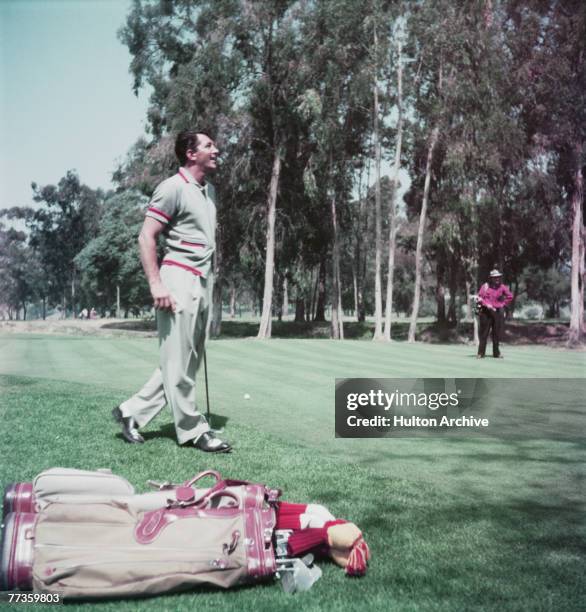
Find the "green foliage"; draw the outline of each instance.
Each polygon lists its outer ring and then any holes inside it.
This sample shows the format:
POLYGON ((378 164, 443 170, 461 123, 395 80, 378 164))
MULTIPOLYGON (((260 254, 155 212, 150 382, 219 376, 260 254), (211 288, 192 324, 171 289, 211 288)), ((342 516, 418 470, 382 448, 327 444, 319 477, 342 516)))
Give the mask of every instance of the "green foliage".
POLYGON ((521 286, 521 290, 525 292, 527 299, 536 301, 547 307, 546 317, 557 318, 560 316, 560 309, 569 303, 569 292, 570 286, 569 269, 561 270, 555 267, 545 270, 535 265, 531 265, 526 268, 523 273, 521 286))
POLYGON ((75 257, 76 266, 81 270, 81 283, 88 305, 96 305, 103 313, 115 311, 116 291, 119 287, 121 308, 127 313, 130 309, 137 314, 145 305, 150 304, 151 300, 141 267, 137 239, 143 222, 146 199, 135 192, 127 191, 109 197, 103 204, 103 213, 97 233, 75 257))
POLYGON ((8 318, 20 318, 21 309, 26 320, 27 307, 37 296, 42 283, 42 277, 33 249, 28 246, 25 233, 11 228, 6 229, 0 222, 0 268, 2 272, 0 276, 0 307, 7 310, 8 318))
POLYGON ((96 234, 102 209, 104 195, 101 190, 94 190, 83 184, 75 172, 70 171, 55 185, 40 186, 32 182, 33 200, 41 206, 34 208, 14 208, 7 211, 7 217, 24 221, 28 231, 28 245, 34 254, 35 270, 39 277, 33 280, 37 296, 47 300, 51 304, 60 304, 75 311, 77 304, 75 293, 79 283, 74 261, 75 257, 92 236, 96 234))

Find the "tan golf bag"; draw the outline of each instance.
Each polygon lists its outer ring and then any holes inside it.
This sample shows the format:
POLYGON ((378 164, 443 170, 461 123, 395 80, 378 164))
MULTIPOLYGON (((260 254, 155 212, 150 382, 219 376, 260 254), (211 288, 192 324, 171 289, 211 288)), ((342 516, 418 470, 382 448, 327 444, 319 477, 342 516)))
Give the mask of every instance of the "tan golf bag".
POLYGON ((132 496, 129 482, 109 474, 100 476, 75 470, 56 470, 38 476, 32 487, 32 512, 11 512, 4 518, 1 571, 3 589, 18 588, 43 593, 55 593, 65 597, 98 598, 153 594, 187 589, 204 582, 225 588, 274 576, 276 566, 272 538, 275 525, 275 504, 280 491, 244 481, 224 480, 215 472, 204 472, 181 486, 162 484, 158 492, 132 496), (197 489, 194 484, 207 475, 215 478, 216 484, 210 488, 197 489), (88 479, 98 479, 101 487, 99 495, 77 481, 88 479), (71 489, 84 491, 74 494, 71 489))

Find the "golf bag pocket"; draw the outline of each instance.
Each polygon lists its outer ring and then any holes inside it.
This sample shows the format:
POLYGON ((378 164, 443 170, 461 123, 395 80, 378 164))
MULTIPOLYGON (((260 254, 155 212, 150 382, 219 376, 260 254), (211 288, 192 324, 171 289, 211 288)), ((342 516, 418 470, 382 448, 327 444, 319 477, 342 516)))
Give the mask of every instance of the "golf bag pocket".
POLYGON ((37 512, 51 501, 69 501, 72 496, 81 501, 84 496, 90 498, 108 498, 130 496, 134 495, 134 488, 126 479, 115 475, 108 469, 104 469, 93 471, 57 467, 46 470, 35 477, 32 483, 28 482, 14 483, 8 485, 5 489, 3 503, 3 517, 12 512, 37 512))
POLYGON ((34 498, 41 503, 45 500, 58 501, 60 495, 73 495, 114 496, 133 495, 135 491, 133 486, 125 479, 112 473, 110 469, 102 469, 94 471, 65 468, 53 468, 40 473, 33 481, 34 498))
POLYGON ((216 494, 231 499, 235 503, 213 508, 215 496, 206 499, 202 505, 164 507, 150 512, 136 512, 124 504, 113 502, 90 504, 48 504, 38 516, 35 529, 32 571, 34 592, 57 593, 66 598, 96 598, 147 595, 183 590, 205 583, 225 588, 270 577, 276 572, 276 565, 271 537, 275 526, 275 510, 267 504, 262 508, 240 508, 229 492, 216 494))

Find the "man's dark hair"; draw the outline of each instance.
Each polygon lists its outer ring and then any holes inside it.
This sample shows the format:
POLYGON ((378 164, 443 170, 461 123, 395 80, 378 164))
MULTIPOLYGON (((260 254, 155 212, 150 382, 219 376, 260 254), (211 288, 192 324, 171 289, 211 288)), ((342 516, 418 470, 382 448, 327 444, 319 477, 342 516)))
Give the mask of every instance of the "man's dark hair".
POLYGON ((187 161, 186 154, 188 150, 195 150, 199 143, 198 135, 203 134, 211 138, 213 138, 204 130, 197 129, 193 130, 188 130, 180 132, 176 137, 175 146, 175 153, 181 165, 184 165, 187 161))

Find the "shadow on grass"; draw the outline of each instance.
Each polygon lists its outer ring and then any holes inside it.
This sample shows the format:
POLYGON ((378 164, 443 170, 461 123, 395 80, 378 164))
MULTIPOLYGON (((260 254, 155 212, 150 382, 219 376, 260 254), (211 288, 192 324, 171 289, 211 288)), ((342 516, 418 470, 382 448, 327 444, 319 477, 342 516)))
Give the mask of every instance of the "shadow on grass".
POLYGON ((156 332, 156 321, 153 319, 132 319, 130 320, 120 321, 105 323, 99 327, 102 329, 122 331, 126 331, 133 332, 131 331, 146 332, 156 332))
MULTIPOLYGON (((330 339, 331 324, 327 321, 320 322, 272 321, 272 337, 284 339, 330 339)), ((253 338, 257 336, 260 323, 252 321, 245 321, 223 320, 221 327, 221 334, 217 339, 253 338)), ((147 332, 156 333, 156 320, 137 320, 121 321, 106 323, 100 327, 103 329, 130 332, 147 332)), ((374 332, 374 323, 368 322, 346 322, 344 326, 345 338, 357 340, 371 340, 374 332)), ((395 322, 392 328, 392 340, 407 340, 409 322, 395 322)), ((418 327, 418 334, 429 327, 428 323, 420 323, 418 327)))
MULTIPOLYGON (((509 344, 545 344, 558 345, 566 340, 568 326, 567 322, 553 322, 549 323, 520 320, 506 322, 504 341, 509 344)), ((418 341, 436 344, 466 344, 472 342, 473 332, 473 323, 469 321, 460 321, 456 327, 444 324, 424 322, 418 323, 416 336, 418 341)), ((272 320, 272 337, 283 339, 329 339, 331 331, 330 321, 315 321, 305 322, 272 320)), ((221 326, 221 334, 217 339, 253 338, 257 336, 260 322, 223 319, 221 326)), ((156 323, 154 319, 131 319, 133 320, 110 322, 102 325, 101 329, 125 332, 143 332, 156 333, 156 323)), ((353 340, 372 340, 374 333, 374 322, 346 321, 344 325, 345 338, 353 340)), ((409 321, 395 321, 392 326, 392 339, 396 341, 407 341, 409 321)))
MULTIPOLYGON (((418 525, 430 525, 444 533, 474 539, 478 534, 473 530, 490 531, 494 534, 488 537, 519 553, 518 559, 512 552, 508 558, 498 560, 505 575, 509 569, 511 574, 525 564, 529 567, 533 559, 538 560, 542 572, 546 570, 558 574, 556 556, 586 555, 585 509, 586 505, 582 487, 586 452, 586 443, 573 440, 563 449, 569 456, 543 449, 527 447, 527 440, 513 440, 507 437, 500 440, 506 444, 506 454, 497 450, 483 453, 470 439, 452 439, 443 441, 452 451, 442 451, 442 459, 451 477, 450 495, 432 507, 424 502, 427 493, 443 485, 440 477, 437 482, 421 483, 419 490, 408 506, 389 499, 383 515, 370 511, 361 521, 361 526, 365 531, 382 529, 392 521, 402 525, 401 529, 418 529, 418 525), (511 486, 498 475, 507 472, 511 477, 511 486), (414 524, 405 524, 414 520, 413 508, 418 508, 414 524), (469 526, 472 532, 465 535, 465 526, 469 526), (524 475, 517 481, 515 477, 516 472, 524 475)), ((410 453, 408 458, 413 464, 429 465, 430 474, 438 474, 436 454, 410 453)), ((384 477, 374 477, 369 484, 372 491, 384 490, 387 485, 384 477)), ((358 465, 373 468, 372 461, 365 457, 358 465)), ((401 458, 401 454, 389 453, 387 457, 401 458)))
MULTIPOLYGON (((158 430, 140 431, 146 441, 161 438, 166 438, 176 442, 177 438, 176 437, 175 427, 173 423, 166 423, 161 425, 158 430)), ((211 426, 215 429, 221 429, 225 427, 230 418, 212 413, 211 412, 210 417, 211 426)), ((118 433, 117 437, 122 439, 122 435, 118 433)))
MULTIPOLYGON (((330 339, 331 325, 328 321, 320 322, 272 321, 272 338, 289 339, 330 339)), ((222 322, 220 339, 256 337, 259 329, 259 323, 253 322, 229 321, 222 322)), ((372 340, 374 332, 374 323, 366 322, 344 322, 344 329, 345 339, 360 340, 372 340)), ((407 322, 393 323, 392 334, 392 340, 406 340, 409 326, 407 322)), ((418 329, 423 329, 428 323, 418 324, 418 329)))

